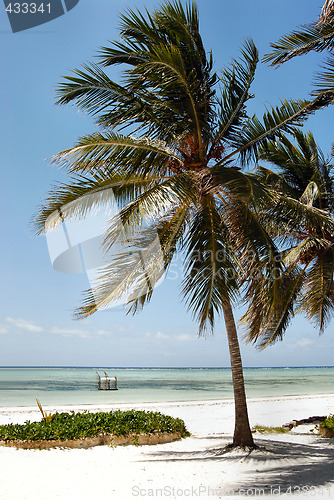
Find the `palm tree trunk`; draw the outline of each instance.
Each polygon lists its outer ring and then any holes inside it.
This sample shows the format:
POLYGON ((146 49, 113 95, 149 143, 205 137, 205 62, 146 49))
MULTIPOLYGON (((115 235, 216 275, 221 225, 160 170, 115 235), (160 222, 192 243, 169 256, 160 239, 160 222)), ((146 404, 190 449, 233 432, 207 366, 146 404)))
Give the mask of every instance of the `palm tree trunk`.
POLYGON ((230 301, 223 302, 223 311, 229 347, 233 382, 235 409, 235 426, 232 446, 255 447, 249 422, 246 398, 244 383, 242 363, 236 326, 230 301))

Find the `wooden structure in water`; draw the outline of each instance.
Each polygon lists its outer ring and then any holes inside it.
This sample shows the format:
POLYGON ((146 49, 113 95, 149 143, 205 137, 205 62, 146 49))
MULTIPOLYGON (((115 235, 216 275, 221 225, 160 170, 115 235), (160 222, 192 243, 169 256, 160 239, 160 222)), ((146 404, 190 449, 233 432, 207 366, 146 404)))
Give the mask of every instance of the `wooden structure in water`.
POLYGON ((98 390, 118 390, 117 383, 117 377, 111 377, 105 372, 104 371, 104 376, 100 376, 98 372, 96 372, 98 376, 98 390))

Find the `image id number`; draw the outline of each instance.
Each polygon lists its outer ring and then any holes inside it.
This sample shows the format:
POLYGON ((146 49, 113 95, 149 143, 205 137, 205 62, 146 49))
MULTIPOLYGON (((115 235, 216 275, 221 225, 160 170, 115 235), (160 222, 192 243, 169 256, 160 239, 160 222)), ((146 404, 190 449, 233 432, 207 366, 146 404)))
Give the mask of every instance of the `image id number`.
POLYGON ((43 2, 38 4, 36 3, 20 3, 16 2, 14 3, 9 3, 6 9, 7 12, 11 14, 13 13, 16 14, 25 14, 46 13, 50 14, 51 12, 51 3, 45 4, 43 2))

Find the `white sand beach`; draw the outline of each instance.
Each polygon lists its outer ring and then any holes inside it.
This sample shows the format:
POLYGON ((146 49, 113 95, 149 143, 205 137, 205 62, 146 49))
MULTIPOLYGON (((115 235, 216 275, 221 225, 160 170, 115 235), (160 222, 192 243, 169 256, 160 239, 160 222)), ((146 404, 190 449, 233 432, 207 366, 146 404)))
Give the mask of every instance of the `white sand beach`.
MULTIPOLYGON (((45 407, 47 411, 89 410, 93 411, 132 408, 159 411, 183 419, 192 435, 188 438, 172 443, 149 446, 103 446, 87 449, 68 449, 28 450, 0 447, 0 500, 56 499, 67 500, 102 499, 129 500, 133 498, 199 498, 203 499, 265 497, 291 498, 291 494, 300 498, 334 498, 334 439, 323 438, 311 432, 315 425, 309 424, 296 427, 288 434, 255 435, 257 444, 262 447, 250 453, 238 450, 223 454, 223 447, 230 442, 233 429, 233 400, 218 401, 154 403, 126 405, 95 406, 45 407)), ((334 393, 323 395, 275 397, 262 399, 248 399, 251 425, 278 426, 294 420, 332 413, 334 408, 334 393)), ((22 423, 26 420, 40 420, 39 409, 25 407, 7 408, 1 407, 0 412, 0 424, 12 422, 22 423)))

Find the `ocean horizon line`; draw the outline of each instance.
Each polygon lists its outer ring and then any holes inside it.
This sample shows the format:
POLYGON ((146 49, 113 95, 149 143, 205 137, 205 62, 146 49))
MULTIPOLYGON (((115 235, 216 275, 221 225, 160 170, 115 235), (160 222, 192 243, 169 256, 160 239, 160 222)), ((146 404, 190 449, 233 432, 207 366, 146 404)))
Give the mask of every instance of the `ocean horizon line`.
MULTIPOLYGON (((5 369, 10 368, 17 369, 24 368, 41 369, 45 368, 58 369, 66 368, 91 369, 128 369, 139 370, 143 369, 168 370, 187 370, 191 369, 196 370, 196 369, 215 370, 220 369, 225 370, 229 370, 232 368, 229 366, 223 366, 225 367, 218 366, 214 367, 200 366, 184 366, 180 367, 176 366, 167 367, 155 366, 115 366, 93 365, 88 366, 82 365, 12 365, 0 365, 0 369, 5 369)), ((297 365, 293 366, 289 365, 284 365, 280 366, 244 366, 243 369, 281 369, 288 368, 292 369, 301 368, 334 368, 334 365, 297 365)))

